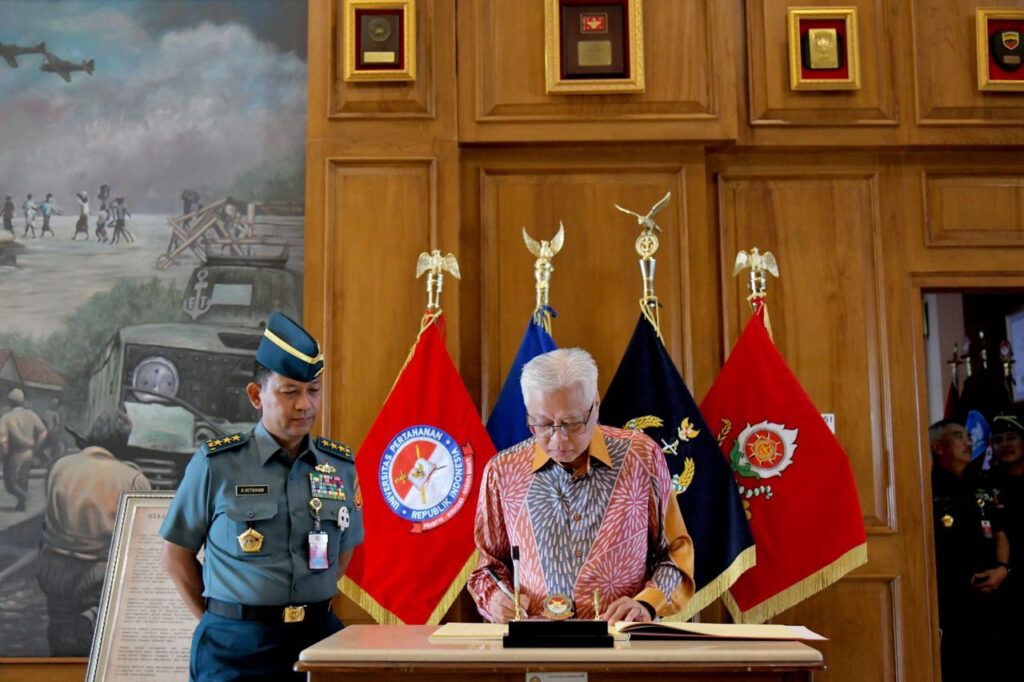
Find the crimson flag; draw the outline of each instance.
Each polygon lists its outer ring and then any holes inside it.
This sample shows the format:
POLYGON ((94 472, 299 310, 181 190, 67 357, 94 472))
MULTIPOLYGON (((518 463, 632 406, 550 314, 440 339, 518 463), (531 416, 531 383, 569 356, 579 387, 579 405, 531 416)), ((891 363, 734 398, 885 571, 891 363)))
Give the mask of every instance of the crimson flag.
POLYGON ((839 580, 843 575, 867 561, 866 535, 859 500, 847 456, 769 337, 763 320, 764 308, 760 307, 750 320, 700 407, 708 425, 718 432, 719 445, 729 461, 745 504, 756 549, 756 564, 739 577, 724 600, 736 622, 760 623, 839 580))
POLYGON ((480 476, 495 449, 444 344, 442 314, 427 317, 410 356, 356 456, 356 469, 361 482, 365 541, 355 552, 340 588, 379 623, 436 624, 452 604, 477 562, 473 530, 480 476))

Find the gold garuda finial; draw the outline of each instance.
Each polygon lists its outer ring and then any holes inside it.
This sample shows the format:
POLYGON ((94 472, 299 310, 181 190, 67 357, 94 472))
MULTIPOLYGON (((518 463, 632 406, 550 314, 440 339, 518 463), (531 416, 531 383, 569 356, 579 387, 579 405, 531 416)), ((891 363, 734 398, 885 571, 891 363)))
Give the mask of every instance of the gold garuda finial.
POLYGON ((646 259, 651 257, 660 246, 655 231, 659 232, 663 229, 654 221, 654 217, 666 206, 671 196, 671 192, 667 192, 665 196, 656 203, 645 216, 615 204, 616 208, 622 212, 634 216, 637 220, 637 224, 643 229, 636 241, 635 247, 639 255, 646 259))
POLYGON ((461 279, 457 259, 450 253, 442 257, 440 250, 434 249, 429 253, 423 252, 419 255, 416 268, 416 278, 421 277, 424 273, 428 273, 426 285, 428 296, 427 311, 432 312, 440 311, 439 299, 443 286, 443 271, 447 271, 457 279, 461 279))
POLYGON ((550 286, 550 275, 554 268, 551 262, 553 258, 561 249, 564 243, 564 225, 560 220, 558 233, 549 241, 545 240, 538 241, 530 237, 524 226, 522 232, 524 241, 530 253, 536 257, 534 269, 536 294, 535 308, 533 313, 535 322, 545 328, 550 334, 549 292, 550 286))
POLYGON ((734 265, 733 276, 738 275, 743 269, 750 268, 749 288, 751 293, 748 298, 752 306, 756 306, 757 301, 764 299, 766 292, 766 272, 778 278, 779 274, 777 263, 775 257, 771 252, 760 253, 754 246, 749 253, 742 250, 738 252, 734 265))
POLYGON ((619 211, 634 216, 642 230, 635 242, 635 249, 641 258, 638 262, 641 271, 643 283, 643 296, 640 300, 641 311, 654 328, 659 338, 661 338, 659 308, 660 304, 654 292, 654 281, 656 261, 653 256, 659 247, 659 242, 655 233, 663 231, 653 218, 664 209, 671 197, 671 192, 667 192, 660 200, 653 205, 645 216, 618 205, 614 204, 619 211))

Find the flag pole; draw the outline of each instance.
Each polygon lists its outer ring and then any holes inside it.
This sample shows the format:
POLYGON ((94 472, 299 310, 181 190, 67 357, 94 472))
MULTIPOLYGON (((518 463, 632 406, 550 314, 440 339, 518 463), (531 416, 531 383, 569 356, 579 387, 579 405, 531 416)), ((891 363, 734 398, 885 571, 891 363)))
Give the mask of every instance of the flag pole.
POLYGON ((753 313, 763 310, 763 321, 766 329, 774 344, 774 339, 769 319, 766 301, 767 289, 767 273, 775 277, 779 277, 778 265, 774 256, 769 250, 761 254, 756 246, 749 252, 742 250, 738 252, 734 264, 733 275, 737 276, 745 269, 750 268, 748 287, 751 293, 746 297, 753 313))
POLYGON ((536 299, 533 314, 533 321, 551 335, 552 320, 551 309, 549 304, 550 276, 554 269, 551 262, 556 254, 560 251, 564 243, 564 224, 559 220, 559 229, 555 236, 549 241, 543 240, 538 241, 530 237, 523 225, 522 232, 525 245, 531 254, 536 258, 534 266, 536 299))
POLYGON ((660 329, 660 318, 659 314, 660 304, 654 290, 654 279, 656 267, 656 260, 653 255, 659 247, 659 241, 655 232, 661 232, 662 228, 654 221, 654 217, 666 206, 671 197, 671 192, 667 192, 665 196, 653 205, 646 215, 642 215, 618 205, 614 204, 619 211, 635 217, 641 229, 641 233, 635 241, 635 248, 640 258, 638 262, 641 272, 643 283, 643 295, 639 302, 642 314, 653 327, 659 339, 664 343, 664 339, 660 329))
POLYGON ((440 305, 440 295, 443 289, 443 272, 447 271, 457 279, 461 278, 458 264, 456 258, 450 253, 442 257, 440 250, 435 249, 428 253, 422 251, 418 258, 416 269, 416 278, 420 278, 423 274, 427 273, 426 285, 427 297, 427 303, 426 312, 421 323, 421 332, 430 324, 440 317, 443 312, 440 305))

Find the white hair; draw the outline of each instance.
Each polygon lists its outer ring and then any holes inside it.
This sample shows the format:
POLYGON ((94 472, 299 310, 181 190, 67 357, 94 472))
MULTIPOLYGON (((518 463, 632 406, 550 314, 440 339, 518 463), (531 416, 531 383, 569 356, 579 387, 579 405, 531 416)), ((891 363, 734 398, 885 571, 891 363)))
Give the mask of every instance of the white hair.
POLYGON ((598 368, 592 356, 585 350, 578 348, 562 348, 538 355, 524 365, 520 380, 521 390, 525 399, 528 393, 538 391, 545 394, 572 387, 579 386, 587 403, 597 399, 598 368))

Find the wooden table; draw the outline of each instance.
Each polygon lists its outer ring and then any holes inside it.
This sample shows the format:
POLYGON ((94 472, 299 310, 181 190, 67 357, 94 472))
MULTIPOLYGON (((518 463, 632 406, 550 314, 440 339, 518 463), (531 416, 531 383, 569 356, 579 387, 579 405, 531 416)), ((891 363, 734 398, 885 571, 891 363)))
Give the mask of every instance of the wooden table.
POLYGON ((705 640, 699 641, 648 641, 618 642, 614 648, 596 649, 504 649, 498 641, 464 641, 432 645, 427 639, 436 626, 353 625, 303 651, 294 669, 307 673, 310 682, 383 682, 414 679, 429 682, 513 682, 533 682, 527 673, 586 673, 587 682, 614 680, 677 678, 689 680, 799 681, 812 680, 814 671, 825 670, 822 653, 800 642, 738 641, 705 640))

